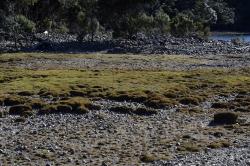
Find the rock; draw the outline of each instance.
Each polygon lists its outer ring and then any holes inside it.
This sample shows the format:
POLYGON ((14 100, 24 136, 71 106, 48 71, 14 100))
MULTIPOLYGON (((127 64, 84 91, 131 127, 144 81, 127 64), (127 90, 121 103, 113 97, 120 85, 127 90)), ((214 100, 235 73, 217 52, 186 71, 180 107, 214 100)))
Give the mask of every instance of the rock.
POLYGON ((234 124, 236 123, 238 118, 238 114, 237 114, 233 112, 222 112, 214 114, 214 118, 213 123, 218 124, 234 124))

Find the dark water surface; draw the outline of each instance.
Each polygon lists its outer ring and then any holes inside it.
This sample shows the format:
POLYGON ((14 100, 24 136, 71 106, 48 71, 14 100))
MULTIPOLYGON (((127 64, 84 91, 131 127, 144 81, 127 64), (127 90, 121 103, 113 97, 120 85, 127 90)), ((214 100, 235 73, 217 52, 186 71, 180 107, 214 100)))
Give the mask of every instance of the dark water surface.
POLYGON ((250 34, 213 34, 215 35, 211 35, 210 38, 211 39, 216 40, 231 41, 233 39, 239 39, 246 42, 250 42, 250 34))

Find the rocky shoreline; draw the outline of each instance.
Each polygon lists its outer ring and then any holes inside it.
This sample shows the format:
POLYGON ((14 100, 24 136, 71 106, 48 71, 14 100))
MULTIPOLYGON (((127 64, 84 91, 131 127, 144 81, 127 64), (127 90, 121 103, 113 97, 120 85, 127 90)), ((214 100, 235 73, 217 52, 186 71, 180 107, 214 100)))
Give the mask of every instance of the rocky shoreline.
POLYGON ((207 40, 195 37, 182 38, 178 38, 171 36, 153 35, 155 36, 146 36, 142 34, 137 36, 132 39, 113 39, 108 35, 103 35, 97 36, 93 42, 88 41, 87 39, 80 43, 76 41, 76 36, 70 35, 64 35, 56 34, 47 36, 43 34, 36 34, 36 40, 29 45, 25 47, 19 47, 15 51, 14 43, 9 41, 4 41, 0 42, 0 52, 14 52, 18 51, 35 52, 44 52, 77 53, 81 53, 98 52, 119 54, 123 53, 144 54, 152 54, 187 55, 206 55, 211 54, 215 55, 222 54, 242 54, 250 52, 250 43, 235 40, 233 41, 221 41, 207 40))

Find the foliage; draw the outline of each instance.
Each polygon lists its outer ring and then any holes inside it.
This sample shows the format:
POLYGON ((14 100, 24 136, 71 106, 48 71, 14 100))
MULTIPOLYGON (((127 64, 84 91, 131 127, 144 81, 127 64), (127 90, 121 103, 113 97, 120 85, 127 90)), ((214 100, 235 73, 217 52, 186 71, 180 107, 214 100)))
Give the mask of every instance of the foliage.
POLYGON ((94 40, 94 36, 100 29, 113 32, 114 37, 131 37, 139 32, 150 33, 172 33, 179 36, 194 34, 201 36, 207 36, 211 26, 213 30, 223 30, 232 27, 231 29, 249 31, 249 21, 250 15, 248 11, 250 4, 249 0, 243 0, 239 2, 235 0, 150 0, 146 1, 142 0, 114 0, 110 1, 104 0, 42 0, 2 0, 0 8, 0 30, 13 33, 42 32, 46 30, 51 31, 55 31, 61 33, 73 33, 78 35, 79 42, 90 35, 89 39, 94 40))

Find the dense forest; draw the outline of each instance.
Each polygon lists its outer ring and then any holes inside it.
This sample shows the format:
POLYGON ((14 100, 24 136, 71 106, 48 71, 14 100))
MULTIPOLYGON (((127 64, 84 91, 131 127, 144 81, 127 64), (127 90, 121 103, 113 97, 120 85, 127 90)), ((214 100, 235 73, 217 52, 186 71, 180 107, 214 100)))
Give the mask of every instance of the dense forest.
POLYGON ((178 36, 192 35, 207 36, 211 30, 214 31, 250 31, 250 11, 250 0, 241 0, 239 1, 233 0, 148 0, 1 0, 0 11, 0 32, 14 36, 22 34, 27 36, 38 32, 51 31, 58 33, 66 33, 77 34, 79 42, 88 34, 93 37, 96 32, 100 31, 104 32, 108 31, 112 32, 113 37, 130 37, 140 32, 147 34, 158 33, 166 33, 178 36))

